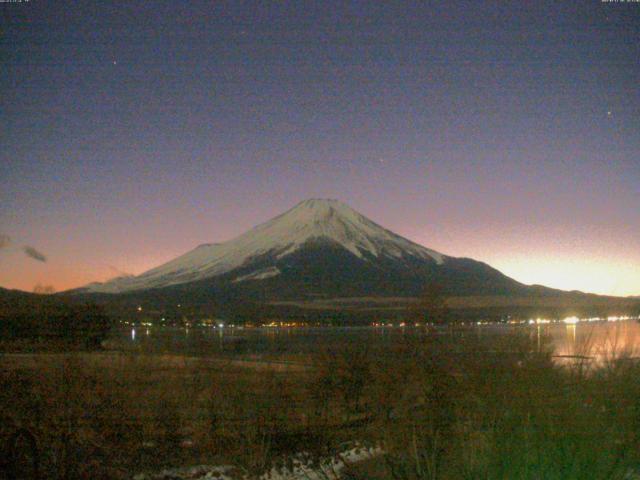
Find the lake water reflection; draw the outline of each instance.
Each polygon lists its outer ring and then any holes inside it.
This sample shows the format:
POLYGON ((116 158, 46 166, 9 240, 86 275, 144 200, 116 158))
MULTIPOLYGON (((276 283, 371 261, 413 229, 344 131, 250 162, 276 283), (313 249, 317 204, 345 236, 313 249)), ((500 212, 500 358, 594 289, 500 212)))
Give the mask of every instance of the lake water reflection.
POLYGON ((618 355, 626 355, 632 357, 637 357, 639 352, 640 332, 640 322, 632 320, 615 322, 593 322, 563 325, 557 324, 547 326, 555 354, 561 356, 587 356, 602 360, 610 359, 618 355))
MULTIPOLYGON (((197 328, 153 327, 131 327, 117 336, 116 341, 126 348, 134 348, 147 352, 180 353, 194 355, 221 354, 266 355, 274 356, 307 355, 329 348, 340 348, 351 344, 366 343, 379 345, 392 344, 402 337, 414 335, 424 332, 424 328, 378 327, 308 327, 286 328, 235 328, 201 327, 197 328)), ((602 321, 598 322, 560 323, 525 325, 507 325, 501 324, 469 326, 457 332, 463 335, 476 335, 480 337, 506 335, 515 333, 528 334, 539 348, 551 348, 554 355, 561 359, 569 357, 590 357, 598 361, 622 354, 633 357, 640 356, 640 323, 636 319, 612 322, 602 321)), ((448 329, 440 329, 438 333, 447 335, 448 329)))

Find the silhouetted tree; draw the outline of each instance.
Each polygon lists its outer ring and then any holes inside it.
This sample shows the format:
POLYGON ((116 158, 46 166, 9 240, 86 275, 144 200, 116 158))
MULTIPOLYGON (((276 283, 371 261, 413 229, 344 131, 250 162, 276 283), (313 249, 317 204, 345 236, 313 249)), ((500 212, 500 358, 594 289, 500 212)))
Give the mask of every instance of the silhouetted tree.
POLYGON ((51 285, 46 285, 38 284, 34 286, 33 292, 37 294, 51 294, 55 293, 55 288, 51 285))

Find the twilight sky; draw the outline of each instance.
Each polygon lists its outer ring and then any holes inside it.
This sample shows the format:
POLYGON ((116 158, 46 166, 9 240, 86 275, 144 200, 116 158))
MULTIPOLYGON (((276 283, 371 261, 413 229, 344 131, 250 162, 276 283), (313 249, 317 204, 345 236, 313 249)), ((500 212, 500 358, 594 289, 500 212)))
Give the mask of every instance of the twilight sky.
POLYGON ((522 282, 615 295, 640 295, 640 3, 605 3, 598 0, 569 1, 308 2, 178 1, 92 1, 70 2, 32 0, 0 6, 0 286, 32 290, 37 283, 61 290, 126 273, 139 274, 202 243, 226 240, 312 196, 338 198, 385 227, 444 254, 480 259, 522 282))

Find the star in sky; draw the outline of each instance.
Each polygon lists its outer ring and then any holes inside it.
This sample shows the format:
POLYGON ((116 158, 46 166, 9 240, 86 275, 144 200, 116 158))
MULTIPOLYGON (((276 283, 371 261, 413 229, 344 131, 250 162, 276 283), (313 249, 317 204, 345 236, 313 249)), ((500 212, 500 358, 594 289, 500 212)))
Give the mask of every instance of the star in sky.
POLYGON ((640 247, 637 201, 639 130, 631 127, 640 102, 632 87, 639 70, 640 47, 635 29, 640 10, 606 7, 597 2, 558 2, 519 10, 494 2, 471 2, 456 6, 438 2, 418 2, 410 8, 400 2, 313 2, 284 6, 274 2, 181 2, 158 0, 113 8, 113 2, 79 2, 72 15, 52 2, 30 2, 34 8, 5 10, 10 20, 0 43, 0 81, 9 87, 0 98, 4 129, 0 151, 0 230, 44 250, 52 260, 27 262, 20 248, 0 248, 0 286, 31 290, 39 282, 65 290, 113 275, 107 265, 121 265, 136 274, 191 249, 194 244, 225 240, 311 196, 338 198, 401 234, 445 253, 479 259, 522 281, 606 293, 638 295, 640 247), (574 248, 576 231, 590 230, 580 249, 574 248), (612 241, 610 231, 625 231, 625 243, 612 241), (604 273, 623 279, 620 288, 606 281, 604 273), (586 262, 601 270, 575 270, 574 265, 586 262))

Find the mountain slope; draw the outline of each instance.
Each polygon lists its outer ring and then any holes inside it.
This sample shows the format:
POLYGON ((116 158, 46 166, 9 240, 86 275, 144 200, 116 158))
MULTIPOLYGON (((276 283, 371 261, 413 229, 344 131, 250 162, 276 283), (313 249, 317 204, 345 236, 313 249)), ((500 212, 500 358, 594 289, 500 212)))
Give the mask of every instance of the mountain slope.
POLYGON ((167 303, 218 304, 232 301, 236 303, 251 299, 261 302, 346 297, 409 297, 421 294, 426 285, 436 283, 449 296, 553 294, 553 290, 542 287, 527 287, 485 264, 471 259, 450 257, 412 242, 380 226, 339 201, 311 199, 225 243, 202 245, 175 259, 138 276, 118 278, 101 284, 96 283, 70 293, 97 296, 125 302, 136 302, 144 298, 153 298, 153 304, 167 303))
POLYGON ((339 201, 311 199, 301 202, 290 210, 228 242, 217 244, 205 244, 167 263, 135 277, 122 277, 102 284, 96 283, 84 287, 86 292, 116 293, 165 287, 195 282, 225 275, 238 270, 238 276, 226 279, 235 283, 276 277, 282 273, 281 267, 290 270, 289 263, 282 261, 292 256, 302 261, 300 253, 311 246, 313 251, 319 245, 335 247, 348 256, 349 260, 380 271, 375 265, 392 264, 401 266, 415 264, 435 266, 445 264, 448 257, 412 242, 378 225, 339 201))

